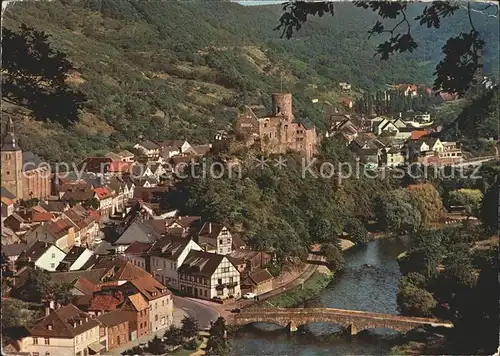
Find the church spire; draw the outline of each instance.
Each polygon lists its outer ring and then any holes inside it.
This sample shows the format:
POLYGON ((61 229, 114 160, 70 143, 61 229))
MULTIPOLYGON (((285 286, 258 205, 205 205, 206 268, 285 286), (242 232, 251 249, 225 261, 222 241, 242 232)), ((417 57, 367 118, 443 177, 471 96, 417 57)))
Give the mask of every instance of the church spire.
POLYGON ((17 141, 15 136, 14 125, 11 117, 9 115, 8 123, 7 121, 4 137, 3 135, 3 140, 1 150, 4 151, 16 151, 20 149, 18 145, 17 146, 17 141))

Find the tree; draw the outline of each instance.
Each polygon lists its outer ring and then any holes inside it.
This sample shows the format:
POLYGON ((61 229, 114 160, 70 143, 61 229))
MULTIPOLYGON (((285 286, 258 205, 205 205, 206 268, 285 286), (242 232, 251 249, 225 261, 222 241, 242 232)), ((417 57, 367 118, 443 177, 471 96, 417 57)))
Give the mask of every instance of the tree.
POLYGON ((82 206, 87 209, 92 208, 98 210, 100 206, 100 203, 98 199, 97 198, 93 198, 82 202, 82 206))
POLYGON ((166 344, 174 347, 183 343, 183 337, 182 330, 176 326, 175 325, 171 325, 168 330, 167 329, 164 335, 166 339, 166 344))
POLYGON ((432 222, 436 221, 442 217, 444 210, 441 198, 436 188, 431 183, 425 183, 423 184, 409 185, 408 188, 413 204, 418 210, 420 213, 422 224, 425 226, 432 222))
POLYGON ((343 255, 339 247, 335 245, 331 244, 326 244, 322 245, 321 250, 325 257, 330 269, 333 271, 339 271, 343 269, 344 265, 344 260, 343 255))
POLYGON ((356 219, 351 219, 345 224, 344 229, 344 231, 349 234, 350 237, 353 242, 357 244, 367 243, 369 239, 368 232, 360 220, 356 219))
POLYGON ((414 231, 420 227, 422 218, 419 210, 411 203, 411 196, 406 189, 398 189, 382 195, 377 199, 375 206, 375 212, 376 218, 381 228, 385 230, 391 230, 398 232, 414 231))
POLYGON ((25 287, 23 291, 21 296, 23 300, 39 303, 51 299, 51 281, 49 272, 45 270, 38 269, 34 269, 29 273, 25 284, 24 285, 25 287))
POLYGON ((71 303, 73 299, 73 295, 71 291, 72 287, 73 286, 69 283, 61 282, 56 282, 51 285, 51 289, 49 294, 50 294, 52 299, 62 305, 66 305, 71 304, 71 303))
POLYGON ((422 288, 417 287, 410 284, 405 286, 398 291, 397 298, 398 307, 403 314, 415 316, 432 316, 432 310, 436 307, 437 303, 431 293, 422 288))
POLYGON ((161 355, 165 353, 166 349, 165 345, 159 337, 155 335, 155 336, 148 344, 147 348, 147 352, 151 353, 155 355, 161 355))
POLYGON ((499 223, 500 210, 498 202, 500 201, 500 179, 498 179, 496 183, 487 191, 483 199, 481 207, 481 220, 486 228, 492 231, 498 231, 499 226, 500 222, 499 223))
POLYGON ((207 356, 208 355, 221 356, 228 355, 230 350, 230 346, 227 337, 227 331, 225 323, 225 319, 223 317, 219 317, 212 325, 210 329, 210 333, 205 352, 207 356))
POLYGON ((198 334, 199 327, 198 322, 195 318, 186 316, 181 321, 182 325, 181 329, 183 338, 191 338, 197 336, 198 334))
POLYGON ((2 319, 2 335, 5 343, 8 340, 18 340, 21 333, 22 328, 30 325, 33 321, 35 317, 34 313, 29 308, 30 305, 17 299, 7 298, 2 301, 1 311, 2 319))
POLYGON ((454 190, 449 193, 449 201, 450 205, 464 206, 468 215, 478 215, 480 208, 481 202, 483 198, 483 195, 479 189, 472 189, 463 188, 454 190))
MULTIPOLYGON (((491 4, 480 7, 472 5, 469 0, 467 7, 469 18, 470 32, 460 32, 456 37, 450 37, 443 47, 444 59, 436 66, 434 90, 462 94, 465 94, 470 87, 478 70, 482 68, 481 58, 485 45, 474 25, 471 14, 472 10, 482 12, 495 6, 491 4)), ((383 60, 387 60, 391 54, 398 52, 412 52, 419 46, 412 35, 410 20, 407 13, 409 4, 403 2, 355 1, 353 5, 376 12, 381 19, 389 19, 391 24, 387 28, 379 19, 368 33, 372 35, 388 34, 389 38, 378 46, 377 52, 383 60)), ((307 20, 308 15, 317 16, 322 16, 329 13, 333 16, 335 12, 335 4, 327 1, 312 2, 298 1, 288 1, 283 4, 283 12, 276 30, 281 30, 281 36, 292 37, 294 32, 299 30, 307 20)), ((460 5, 447 1, 435 2, 425 7, 421 14, 414 19, 429 28, 439 28, 443 18, 453 15, 460 9, 460 5)))
POLYGON ((70 88, 65 82, 66 77, 73 68, 65 53, 53 49, 49 41, 49 37, 44 31, 39 31, 22 24, 19 33, 3 27, 2 75, 2 98, 17 104, 26 105, 35 112, 36 116, 44 120, 51 119, 67 126, 78 120, 78 112, 85 100, 85 96, 82 92, 70 88))

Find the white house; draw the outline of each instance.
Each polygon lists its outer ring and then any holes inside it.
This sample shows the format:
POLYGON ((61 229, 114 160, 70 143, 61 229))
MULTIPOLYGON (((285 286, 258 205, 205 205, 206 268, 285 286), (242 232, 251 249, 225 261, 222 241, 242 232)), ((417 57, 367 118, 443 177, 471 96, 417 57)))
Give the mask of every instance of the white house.
POLYGON ((18 260, 30 265, 32 264, 36 267, 49 271, 56 271, 56 268, 65 257, 67 254, 55 245, 47 242, 40 241, 36 241, 31 247, 20 254, 18 260))
POLYGON ((209 222, 205 222, 197 235, 197 242, 205 251, 217 253, 223 255, 230 254, 232 251, 232 237, 227 227, 222 224, 209 222))
POLYGON ((180 290, 185 292, 194 297, 210 300, 215 297, 226 299, 232 296, 237 299, 241 296, 240 279, 240 272, 226 256, 202 251, 191 250, 178 270, 180 290))
POLYGON ((29 335, 17 341, 17 348, 22 352, 28 352, 33 356, 60 356, 75 355, 82 356, 92 354, 100 354, 102 347, 100 343, 99 321, 92 316, 80 311, 75 305, 70 304, 55 310, 46 310, 46 316, 42 319, 38 320, 35 325, 28 329, 29 335))
POLYGON ((153 157, 159 156, 160 152, 160 146, 155 143, 148 140, 142 142, 135 145, 133 147, 141 151, 147 156, 152 158, 153 157))
POLYGON ((188 238, 167 236, 154 243, 148 253, 150 260, 150 273, 163 284, 179 289, 179 285, 178 268, 181 266, 189 252, 193 250, 199 251, 203 249, 195 242, 188 238))
POLYGON ((86 262, 95 254, 90 250, 84 247, 74 246, 66 255, 64 259, 62 260, 56 270, 63 271, 71 271, 78 270, 83 267, 86 262))

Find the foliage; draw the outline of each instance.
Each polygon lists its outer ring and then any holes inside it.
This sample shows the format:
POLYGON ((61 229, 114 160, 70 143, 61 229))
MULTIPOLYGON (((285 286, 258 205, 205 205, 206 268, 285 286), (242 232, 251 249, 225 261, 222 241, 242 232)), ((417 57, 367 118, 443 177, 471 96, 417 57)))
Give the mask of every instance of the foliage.
POLYGON ((165 331, 164 336, 166 339, 166 344, 171 346, 175 346, 180 345, 183 343, 183 331, 175 325, 172 325, 165 331))
POLYGON ((51 47, 49 41, 49 37, 46 33, 22 24, 18 33, 6 28, 2 28, 3 39, 2 44, 2 97, 12 102, 25 105, 32 109, 37 117, 46 120, 58 121, 65 126, 75 122, 78 118, 78 111, 81 107, 86 97, 81 92, 71 89, 65 82, 66 77, 73 67, 67 58, 66 54, 51 47))
POLYGON ((28 275, 26 282, 24 285, 25 286, 22 292, 21 299, 25 301, 40 303, 49 299, 51 294, 51 290, 50 275, 48 271, 40 269, 33 269, 28 275))
MULTIPOLYGON (((435 90, 463 94, 468 90, 477 71, 483 67, 480 60, 485 44, 473 22, 471 12, 478 9, 468 3, 469 29, 459 33, 456 37, 451 36, 443 47, 444 57, 436 67, 434 87, 435 90)), ((383 60, 387 60, 391 54, 398 52, 412 52, 419 47, 411 30, 410 15, 411 7, 407 3, 367 1, 355 1, 354 5, 365 9, 369 9, 376 13, 385 23, 378 19, 372 29, 367 32, 371 35, 389 34, 389 38, 378 46, 377 52, 383 60)), ((283 13, 280 19, 280 23, 276 29, 281 30, 283 35, 290 39, 295 31, 299 30, 308 19, 308 15, 319 16, 329 13, 333 15, 337 7, 332 2, 284 2, 283 7, 283 13)), ((430 5, 425 6, 419 15, 413 19, 429 28, 440 28, 443 18, 456 14, 461 6, 447 2, 434 2, 430 5)))
POLYGON ((333 271, 333 272, 342 270, 344 266, 344 260, 342 252, 338 246, 331 244, 325 244, 321 246, 321 250, 325 257, 329 266, 329 269, 333 271))
POLYGON ((91 208, 95 209, 99 209, 100 205, 100 203, 98 199, 97 198, 93 198, 82 202, 82 206, 87 209, 91 208))
POLYGON ((183 345, 184 349, 191 350, 196 350, 198 347, 198 343, 196 339, 192 339, 183 345))
POLYGON ((422 225, 426 226, 430 223, 439 220, 442 216, 444 211, 442 201, 439 193, 433 185, 429 183, 423 183, 425 184, 409 185, 407 188, 411 196, 411 198, 414 203, 413 205, 417 208, 420 213, 422 225))
POLYGON ((499 208, 498 203, 500 200, 500 179, 493 185, 492 185, 485 195, 482 202, 481 209, 481 220, 486 227, 492 231, 498 232, 499 224, 499 208))
POLYGON ((437 303, 433 297, 431 293, 424 289, 415 286, 410 284, 399 289, 397 296, 398 305, 402 313, 409 315, 418 316, 432 316, 432 310, 436 307, 437 303))
POLYGON ((161 355, 165 353, 166 351, 166 347, 165 345, 159 337, 155 335, 153 339, 149 341, 147 346, 146 351, 155 355, 161 355))
POLYGON ((490 352, 498 347, 498 282, 497 278, 498 268, 498 260, 496 250, 471 249, 471 244, 481 236, 481 227, 453 227, 440 230, 424 230, 412 237, 410 248, 406 253, 398 258, 403 276, 400 280, 397 299, 400 310, 405 314, 430 316, 430 313, 454 322, 454 328, 448 337, 454 347, 461 352, 485 354, 490 352))
POLYGON ((387 231, 389 230, 397 232, 410 231, 414 231, 420 227, 422 223, 422 219, 421 212, 413 204, 412 194, 407 189, 397 189, 380 196, 377 201, 375 214, 381 228, 387 231))
POLYGON ((2 319, 2 334, 3 342, 7 342, 11 340, 17 340, 23 327, 29 327, 36 318, 36 313, 31 310, 30 304, 21 301, 17 299, 7 298, 2 301, 1 311, 2 319))
POLYGON ((182 333, 183 338, 191 338, 197 336, 198 334, 199 327, 198 322, 195 318, 186 316, 181 320, 182 325, 181 329, 182 333))
MULTIPOLYGON (((340 94, 334 83, 345 80, 353 85, 353 99, 363 92, 381 90, 391 83, 429 83, 444 40, 465 27, 461 18, 452 24, 442 23, 440 29, 429 38, 418 28, 412 31, 423 51, 391 58, 386 61, 373 61, 373 55, 378 42, 366 38, 366 32, 377 16, 348 3, 334 4, 340 15, 333 22, 328 19, 311 19, 295 37, 293 41, 282 40, 273 28, 281 11, 279 6, 268 6, 264 12, 260 7, 243 6, 230 2, 209 2, 203 6, 193 2, 166 2, 102 0, 58 1, 47 2, 18 2, 10 4, 5 13, 3 24, 7 30, 16 32, 23 23, 49 35, 50 48, 62 52, 74 68, 64 80, 72 91, 85 93, 86 98, 76 123, 66 128, 53 119, 41 122, 34 131, 30 120, 26 125, 23 113, 4 105, 1 109, 14 117, 21 147, 26 151, 33 151, 51 162, 76 160, 112 149, 128 149, 140 135, 151 140, 184 137, 195 143, 210 140, 216 130, 228 128, 237 116, 242 105, 270 106, 269 93, 281 88, 294 94, 294 111, 296 116, 307 117, 321 129, 326 127, 321 102, 328 101, 336 106, 340 94), (311 106, 311 98, 320 98, 320 103, 311 106), (158 119, 157 110, 164 112, 165 116, 158 119)), ((493 22, 488 18, 478 30, 488 42, 499 42, 490 27, 493 22)), ((498 62, 498 54, 485 48, 485 67, 498 62)), ((72 107, 52 103, 52 98, 45 101, 46 109, 62 111, 72 107)), ((408 10, 422 14, 423 5, 410 4, 408 10)))
POLYGON ((206 355, 212 355, 221 356, 228 355, 230 350, 230 345, 227 339, 227 332, 225 323, 225 319, 223 317, 219 317, 212 325, 210 329, 210 333, 205 352, 206 355))
POLYGON ((449 201, 450 205, 465 206, 466 210, 469 215, 478 215, 478 214, 483 197, 483 195, 479 189, 472 189, 463 188, 454 190, 449 193, 449 201))

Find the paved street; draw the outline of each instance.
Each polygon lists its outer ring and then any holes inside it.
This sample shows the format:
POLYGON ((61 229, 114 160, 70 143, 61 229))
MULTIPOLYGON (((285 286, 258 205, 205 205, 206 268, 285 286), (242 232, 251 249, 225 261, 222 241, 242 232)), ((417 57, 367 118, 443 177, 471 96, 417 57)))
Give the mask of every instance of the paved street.
POLYGON ((210 306, 201 303, 190 299, 174 296, 174 306, 176 309, 180 309, 187 313, 189 316, 193 317, 198 320, 200 329, 206 329, 210 328, 210 322, 216 320, 220 315, 218 311, 210 306))

